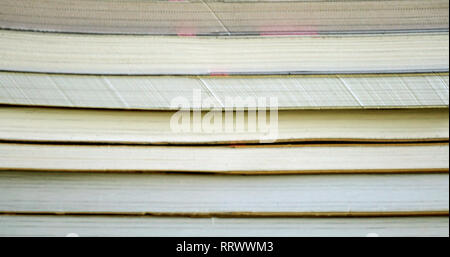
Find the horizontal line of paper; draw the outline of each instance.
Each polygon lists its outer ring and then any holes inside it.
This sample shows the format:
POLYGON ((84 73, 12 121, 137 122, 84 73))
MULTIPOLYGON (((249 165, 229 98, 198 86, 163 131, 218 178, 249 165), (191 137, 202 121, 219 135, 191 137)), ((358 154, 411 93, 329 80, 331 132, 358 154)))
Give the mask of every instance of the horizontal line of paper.
MULTIPOLYGON (((233 123, 242 125, 243 131, 234 130, 226 131, 225 113, 221 118, 221 130, 209 131, 201 124, 206 117, 206 112, 197 121, 193 118, 189 121, 190 129, 185 131, 175 131, 171 126, 171 120, 176 112, 158 111, 139 111, 72 109, 19 107, 1 107, 0 112, 0 119, 3 123, 0 127, 0 141, 7 141, 88 144, 221 144, 256 143, 261 142, 269 131, 262 126, 250 123, 248 113, 243 113, 244 119, 239 120, 233 116, 233 123), (203 130, 197 131, 190 128, 201 126, 203 130), (254 130, 250 129, 251 124, 255 126, 254 130)), ((275 142, 395 142, 443 141, 449 139, 449 114, 448 109, 408 109, 406 110, 358 110, 282 111, 278 112, 277 129, 275 142)), ((265 125, 269 123, 271 117, 267 112, 265 125)))
POLYGON ((258 213, 276 213, 280 216, 285 215, 291 216, 309 214, 337 213, 351 215, 355 213, 377 214, 401 212, 405 213, 432 212, 449 212, 449 174, 362 175, 332 175, 246 176, 165 175, 143 174, 110 174, 39 172, 15 172, 1 171, 0 176, 0 212, 32 212, 93 214, 98 213, 108 214, 159 213, 189 215, 208 213, 223 214, 232 213, 240 213, 258 216, 258 213))
POLYGON ((230 109, 258 107, 258 100, 262 99, 269 108, 270 98, 277 98, 277 109, 325 109, 348 108, 360 109, 449 107, 449 90, 448 73, 363 75, 280 76, 149 76, 73 75, 0 72, 0 103, 14 105, 128 109, 167 110, 177 110, 181 108, 210 110, 220 108, 230 109), (180 107, 178 97, 189 105, 180 107))
POLYGON ((18 0, 1 0, 0 5, 0 28, 55 32, 84 33, 175 35, 185 36, 206 35, 273 35, 300 34, 313 35, 327 33, 369 33, 373 31, 384 33, 395 31, 409 31, 448 30, 448 1, 442 0, 372 1, 213 1, 209 0, 171 1, 100 1, 88 0, 80 1, 58 0, 36 0, 32 1, 18 0))
POLYGON ((211 74, 245 74, 310 73, 335 73, 362 72, 371 73, 375 72, 430 71, 448 71, 449 62, 448 53, 449 40, 448 33, 391 34, 373 35, 254 37, 172 37, 116 35, 85 35, 10 31, 0 29, 0 70, 13 71, 90 74, 133 74, 162 75, 169 74, 188 75, 211 74))
POLYGON ((394 236, 419 236, 423 237, 434 236, 449 237, 449 217, 382 218, 318 218, 314 219, 308 218, 257 218, 253 219, 195 218, 166 218, 154 217, 150 218, 130 217, 69 217, 47 216, 25 216, 15 215, 13 216, 0 216, 0 236, 55 236, 60 237, 74 235, 82 237, 95 236, 165 236, 169 237, 206 236, 273 237, 298 236, 322 236, 326 237, 335 236, 354 236, 358 237, 373 236, 387 237, 394 236))
POLYGON ((0 170, 50 170, 108 172, 194 172, 244 174, 279 174, 302 173, 339 173, 422 172, 431 171, 448 172, 449 166, 449 148, 448 143, 421 144, 351 145, 308 145, 216 146, 135 146, 101 145, 57 145, 0 143, 0 170))
POLYGON ((82 237, 95 236, 165 236, 169 237, 208 236, 273 237, 282 236, 354 236, 358 237, 373 236, 387 237, 392 236, 418 236, 422 237, 435 236, 449 237, 449 217, 423 217, 401 218, 314 218, 257 218, 253 219, 199 218, 123 217, 74 217, 42 216, 25 216, 16 215, 12 216, 0 216, 0 236, 55 236, 59 237, 73 235, 82 237))

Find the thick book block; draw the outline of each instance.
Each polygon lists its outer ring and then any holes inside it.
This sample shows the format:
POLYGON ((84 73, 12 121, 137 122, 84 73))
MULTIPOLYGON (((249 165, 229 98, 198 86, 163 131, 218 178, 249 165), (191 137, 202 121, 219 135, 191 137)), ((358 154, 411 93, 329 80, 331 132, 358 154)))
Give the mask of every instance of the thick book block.
POLYGON ((448 173, 449 165, 449 143, 419 144, 387 144, 345 145, 339 144, 333 145, 270 145, 238 146, 141 146, 99 145, 62 145, 28 144, 0 143, 0 170, 32 170, 112 172, 194 172, 237 174, 278 174, 301 173, 355 173, 420 172, 432 171, 448 173))
MULTIPOLYGON (((257 126, 249 118, 249 113, 245 111, 243 120, 238 120, 235 112, 231 122, 242 125, 242 132, 236 129, 226 130, 226 113, 221 113, 221 129, 213 132, 208 131, 201 123, 206 119, 207 111, 198 120, 191 117, 189 130, 183 131, 176 131, 170 123, 176 112, 163 111, 138 111, 44 108, 9 107, 0 107, 0 140, 4 142, 76 143, 87 144, 190 144, 194 145, 209 144, 225 144, 260 143, 267 133, 274 133, 274 143, 313 142, 419 142, 449 141, 449 113, 447 108, 443 109, 376 110, 322 110, 278 111, 277 131, 273 131, 269 126, 270 115, 269 111, 266 116, 267 127, 257 126), (202 131, 195 131, 193 127, 202 127, 202 131), (249 129, 249 124, 255 126, 255 130, 249 129)), ((258 116, 254 122, 260 121, 258 116)))
POLYGON ((281 237, 292 236, 309 237, 313 236, 336 237, 350 236, 359 237, 371 236, 390 237, 395 236, 412 237, 449 237, 449 217, 416 217, 400 218, 396 217, 382 218, 288 218, 257 218, 253 219, 247 218, 180 218, 146 217, 71 216, 44 216, 0 215, 0 236, 50 236, 61 237, 74 235, 82 237, 95 236, 151 236, 182 237, 214 236, 222 237, 226 236, 237 237, 281 237))
POLYGON ((325 73, 329 74, 342 73, 386 73, 409 72, 448 72, 449 62, 449 32, 435 33, 347 35, 265 37, 248 36, 244 37, 183 37, 161 36, 97 35, 29 32, 0 30, 0 70, 9 71, 89 74, 190 75, 219 74, 290 74, 303 73, 310 74, 325 73))
POLYGON ((151 215, 207 217, 212 216, 235 217, 303 217, 334 216, 338 217, 361 216, 379 216, 448 215, 449 208, 449 174, 399 174, 319 175, 261 176, 188 175, 128 174, 41 172, 17 172, 1 171, 0 176, 0 213, 45 214, 104 214, 151 215))
POLYGON ((412 32, 436 30, 448 30, 448 0, 364 1, 294 1, 235 1, 198 0, 180 1, 136 0, 111 0, 105 1, 87 0, 81 1, 59 0, 1 0, 0 5, 0 28, 55 32, 131 34, 176 35, 186 36, 193 35, 245 35, 304 34, 398 32, 412 32))
POLYGON ((18 105, 122 109, 157 110, 177 110, 181 108, 175 100, 182 97, 189 105, 182 108, 209 110, 218 109, 256 108, 260 98, 269 108, 270 98, 276 98, 278 110, 295 109, 388 109, 449 107, 449 90, 448 73, 398 74, 306 75, 258 76, 115 76, 83 75, 44 74, 32 73, 0 72, 0 104, 18 105))

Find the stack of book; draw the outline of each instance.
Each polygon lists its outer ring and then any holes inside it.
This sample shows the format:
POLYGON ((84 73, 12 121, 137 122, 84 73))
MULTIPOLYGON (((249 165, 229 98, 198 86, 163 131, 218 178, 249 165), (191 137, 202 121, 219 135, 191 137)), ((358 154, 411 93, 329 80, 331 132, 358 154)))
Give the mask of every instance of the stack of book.
POLYGON ((0 236, 375 236, 449 236, 449 67, 448 0, 361 1, 226 1, 192 0, 188 1, 100 0, 1 0, 0 9, 0 236))

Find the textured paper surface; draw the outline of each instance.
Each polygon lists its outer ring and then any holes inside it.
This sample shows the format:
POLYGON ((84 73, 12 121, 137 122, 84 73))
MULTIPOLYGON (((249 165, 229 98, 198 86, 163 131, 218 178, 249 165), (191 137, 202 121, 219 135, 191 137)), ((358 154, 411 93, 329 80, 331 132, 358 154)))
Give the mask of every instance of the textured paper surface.
POLYGON ((54 145, 16 144, 0 143, 0 169, 29 170, 54 170, 144 172, 161 171, 186 172, 234 172, 247 174, 264 173, 351 172, 374 172, 427 171, 435 170, 448 172, 449 164, 449 144, 355 145, 346 145, 254 146, 196 146, 192 147, 178 146, 142 146, 54 145))
MULTIPOLYGON (((246 129, 241 132, 234 131, 226 132, 224 128, 221 132, 212 133, 191 131, 181 132, 174 132, 170 126, 170 121, 175 112, 98 110, 89 110, 46 108, 8 107, 0 107, 0 140, 5 141, 79 143, 143 144, 222 144, 245 143, 259 143, 266 133, 264 129, 259 128, 253 132, 248 128, 248 111, 243 122, 238 122, 246 129)), ((278 111, 278 134, 276 142, 335 141, 339 142, 354 141, 372 141, 381 142, 404 141, 438 141, 449 140, 449 114, 448 109, 415 109, 411 110, 326 110, 304 111, 278 111)), ((202 122, 191 119, 191 127, 202 122)), ((221 117, 225 121, 225 114, 221 117)))
POLYGON ((448 47, 448 32, 432 33, 372 35, 257 37, 192 37, 105 35, 90 35, 26 32, 0 30, 0 70, 16 71, 94 74, 176 74, 181 75, 218 74, 247 74, 251 73, 278 74, 301 73, 368 73, 425 72, 448 71, 449 62, 448 47))
MULTIPOLYGON (((270 97, 277 97, 278 109, 326 109, 345 108, 360 109, 448 107, 449 99, 448 73, 361 75, 256 76, 150 76, 98 76, 0 72, 0 103, 18 105, 129 109, 174 110, 181 108, 171 101, 181 96, 188 101, 191 108, 195 108, 193 101, 195 93, 201 96, 200 105, 208 98, 219 108, 255 107, 259 98, 264 98, 268 104, 270 97), (227 99, 235 99, 239 96, 245 102, 230 106, 227 99), (247 97, 251 97, 255 103, 245 101, 247 97)), ((201 109, 208 110, 211 106, 203 105, 201 109)))
POLYGON ((448 0, 370 1, 222 1, 200 0, 178 1, 111 0, 105 1, 85 0, 81 1, 59 0, 1 0, 0 5, 0 28, 61 32, 143 34, 184 35, 213 35, 288 34, 302 33, 306 34, 347 33, 396 32, 400 31, 411 32, 435 30, 448 30, 448 0))
POLYGON ((187 146, 115 145, 108 144, 217 144, 257 143, 260 136, 255 133, 227 134, 170 133, 168 128, 171 112, 0 107, 0 235, 63 236, 74 232, 81 235, 168 236, 303 236, 363 236, 373 232, 383 236, 448 236, 449 188, 449 145, 441 142, 448 140, 448 72, 448 52, 448 0, 369 1, 165 1, 119 0, 105 1, 5 0, 0 3, 0 104, 8 105, 157 110, 177 110, 170 101, 180 96, 192 101, 194 90, 199 90, 202 98, 212 97, 219 106, 226 108, 226 97, 278 97, 280 109, 322 109, 317 111, 280 111, 280 142, 301 141, 340 141, 336 144, 187 146), (323 109, 385 109, 390 108, 409 110, 327 110, 323 109), (343 141, 378 141, 373 145, 343 141), (290 76, 293 74, 317 74, 313 76, 290 76), (423 143, 392 143, 411 140, 423 143), (231 174, 251 174, 260 176, 236 176, 231 174), (422 217, 393 218, 393 215, 422 217), (269 176, 293 173, 297 175, 269 176))
POLYGON ((336 213, 349 214, 361 212, 372 213, 407 212, 449 211, 449 174, 361 175, 320 175, 264 176, 225 176, 179 175, 125 174, 53 173, 29 172, 5 172, 0 172, 0 212, 87 213, 125 213, 132 214, 153 213, 182 214, 186 215, 216 213, 277 213, 281 215, 302 215, 310 213, 336 213))

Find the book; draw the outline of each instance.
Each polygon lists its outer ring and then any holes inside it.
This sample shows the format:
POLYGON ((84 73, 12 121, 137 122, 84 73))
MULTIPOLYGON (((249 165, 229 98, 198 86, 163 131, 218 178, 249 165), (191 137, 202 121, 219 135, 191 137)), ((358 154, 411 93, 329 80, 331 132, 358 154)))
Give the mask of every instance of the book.
POLYGON ((207 237, 289 237, 364 237, 369 236, 392 237, 449 237, 449 226, 448 217, 417 217, 357 218, 290 218, 286 219, 274 218, 183 218, 119 216, 74 216, 66 215, 60 216, 0 215, 0 236, 31 236, 35 237, 50 236, 54 237, 75 236, 85 237, 92 236, 111 237, 118 236, 127 237, 132 236, 153 237, 195 237, 199 235, 207 237))
POLYGON ((377 73, 432 72, 448 72, 449 62, 449 39, 448 32, 439 32, 404 34, 384 34, 344 35, 263 37, 257 36, 233 37, 184 37, 160 36, 105 35, 29 32, 6 30, 0 30, 0 70, 13 71, 55 73, 145 75, 198 75, 221 74, 302 74, 377 73))
POLYGON ((256 174, 355 173, 442 172, 448 173, 449 167, 449 147, 448 143, 408 144, 346 144, 265 145, 231 146, 163 146, 79 145, 45 144, 0 143, 0 170, 35 170, 103 172, 176 172, 243 174, 256 174))
POLYGON ((343 109, 329 110, 286 110, 277 112, 276 126, 271 126, 271 114, 267 111, 263 127, 259 123, 262 118, 258 116, 252 121, 248 111, 241 114, 244 119, 238 119, 238 114, 232 112, 231 129, 227 127, 230 122, 226 120, 226 113, 221 113, 221 128, 210 131, 203 124, 209 112, 205 111, 197 119, 191 112, 189 123, 189 129, 180 131, 170 122, 184 123, 175 118, 176 111, 145 111, 59 108, 17 107, 2 106, 0 110, 0 119, 3 123, 0 127, 0 142, 95 144, 138 144, 174 145, 255 144, 263 142, 266 137, 273 136, 271 143, 333 142, 338 143, 355 142, 377 142, 381 143, 398 142, 444 142, 449 140, 449 115, 448 108, 430 109, 372 110, 347 110, 343 109), (202 128, 197 132, 196 127, 202 128))
POLYGON ((411 217, 329 218, 239 218, 191 218, 118 216, 72 216, 68 215, 56 216, 36 215, 32 216, 14 215, 0 215, 0 236, 30 236, 35 237, 50 236, 54 237, 75 236, 86 237, 91 236, 112 237, 116 236, 127 237, 139 236, 146 237, 152 236, 157 237, 195 237, 201 235, 207 237, 303 237, 364 237, 369 236, 392 237, 449 237, 449 217, 411 217))
POLYGON ((449 100, 449 88, 448 73, 402 74, 365 74, 333 75, 245 76, 140 76, 76 75, 0 72, 0 104, 35 106, 51 106, 85 108, 132 109, 149 110, 164 110, 197 109, 207 110, 218 109, 258 108, 259 100, 263 100, 265 107, 270 107, 270 99, 276 98, 278 110, 294 109, 342 109, 431 108, 435 107, 448 108, 449 100), (182 106, 175 100, 183 98, 182 106))
POLYGON ((448 1, 443 0, 363 1, 266 1, 235 1, 198 0, 180 1, 140 0, 115 0, 103 1, 87 0, 81 1, 59 0, 1 0, 0 27, 10 29, 56 32, 112 34, 143 34, 188 36, 193 35, 256 35, 349 33, 400 32, 417 32, 435 30, 448 30, 448 1))
POLYGON ((363 174, 264 176, 211 175, 175 174, 101 173, 47 172, 25 172, 1 171, 0 176, 0 212, 4 214, 55 215, 121 215, 183 217, 296 217, 366 217, 448 215, 449 207, 449 174, 363 174))

